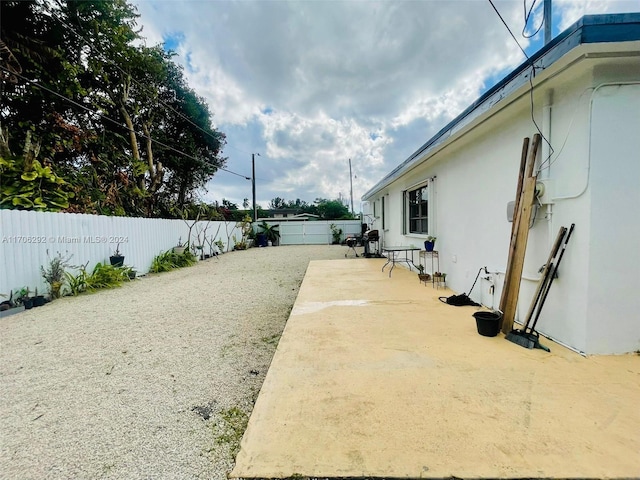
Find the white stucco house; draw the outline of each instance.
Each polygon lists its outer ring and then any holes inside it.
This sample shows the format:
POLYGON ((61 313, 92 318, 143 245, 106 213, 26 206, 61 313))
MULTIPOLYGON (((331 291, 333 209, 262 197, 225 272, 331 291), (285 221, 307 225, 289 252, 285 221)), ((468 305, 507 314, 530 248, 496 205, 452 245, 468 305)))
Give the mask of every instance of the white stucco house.
POLYGON ((640 13, 585 16, 504 78, 376 184, 363 197, 366 218, 375 218, 371 227, 379 229, 385 245, 422 245, 427 235, 436 235, 441 271, 447 273, 447 285, 457 292, 468 292, 479 268, 485 266, 491 273, 477 283, 471 298, 489 307, 498 309, 508 254, 511 226, 507 218, 507 204, 515 198, 523 138, 539 133, 532 116, 553 150, 543 140, 536 164, 540 189, 537 212, 530 230, 516 320, 524 319, 539 278, 538 269, 545 263, 560 226, 576 226, 536 328, 541 333, 580 352, 591 354, 625 353, 640 350, 640 140, 640 13))

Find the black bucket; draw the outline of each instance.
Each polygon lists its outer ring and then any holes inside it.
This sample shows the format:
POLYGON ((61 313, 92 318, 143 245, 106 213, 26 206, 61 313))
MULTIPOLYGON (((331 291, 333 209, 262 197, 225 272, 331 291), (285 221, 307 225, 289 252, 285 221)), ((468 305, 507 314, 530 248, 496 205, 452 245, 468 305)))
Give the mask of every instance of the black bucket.
POLYGON ((473 314, 473 315, 476 320, 477 330, 480 335, 488 337, 495 337, 500 330, 502 321, 502 314, 499 312, 480 311, 473 314))

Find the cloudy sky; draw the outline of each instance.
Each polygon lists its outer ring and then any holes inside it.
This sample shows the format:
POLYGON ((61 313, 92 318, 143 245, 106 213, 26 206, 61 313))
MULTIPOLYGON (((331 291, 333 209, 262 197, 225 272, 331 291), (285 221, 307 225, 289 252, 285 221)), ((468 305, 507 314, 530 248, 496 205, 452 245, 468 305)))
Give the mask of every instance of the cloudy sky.
MULTIPOLYGON (((177 53, 175 61, 183 65, 189 84, 209 103, 215 127, 226 134, 228 143, 223 152, 229 170, 251 177, 251 153, 260 153, 256 160, 257 203, 266 209, 271 198, 301 199, 311 203, 317 198, 349 198, 349 158, 353 168, 353 190, 355 211, 360 211, 360 198, 365 192, 525 58, 487 0, 357 1, 290 1, 134 0, 148 44, 162 43, 177 53)), ((640 11, 640 0, 627 1, 553 0, 553 30, 554 36, 586 14, 640 11)), ((540 24, 543 0, 493 1, 524 49, 530 54, 541 47, 543 32, 528 40, 523 34, 525 9, 536 3, 525 31, 532 34, 540 24)), ((210 201, 225 198, 241 206, 245 198, 251 199, 251 181, 220 171, 209 184, 203 197, 210 201)))

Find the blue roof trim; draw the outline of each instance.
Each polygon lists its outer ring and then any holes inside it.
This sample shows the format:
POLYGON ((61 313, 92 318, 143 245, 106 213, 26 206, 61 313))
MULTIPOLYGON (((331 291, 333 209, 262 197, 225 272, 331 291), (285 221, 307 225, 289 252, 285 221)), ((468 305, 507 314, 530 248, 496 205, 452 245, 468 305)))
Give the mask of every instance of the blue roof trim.
POLYGON ((536 71, 544 70, 574 48, 582 44, 633 41, 640 40, 640 13, 627 13, 623 14, 589 15, 583 17, 556 37, 486 92, 404 161, 395 168, 361 197, 363 200, 396 179, 399 173, 405 170, 429 149, 443 142, 455 132, 529 81, 530 68, 533 64, 536 71))

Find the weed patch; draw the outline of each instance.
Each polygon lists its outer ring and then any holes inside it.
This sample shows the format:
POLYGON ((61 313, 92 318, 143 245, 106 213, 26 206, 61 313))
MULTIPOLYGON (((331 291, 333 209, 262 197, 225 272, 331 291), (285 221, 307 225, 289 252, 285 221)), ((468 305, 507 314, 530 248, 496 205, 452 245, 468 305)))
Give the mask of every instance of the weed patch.
POLYGON ((248 415, 238 407, 234 407, 220 412, 220 420, 214 426, 214 437, 217 445, 228 447, 232 457, 235 457, 239 450, 240 442, 248 423, 248 415))

